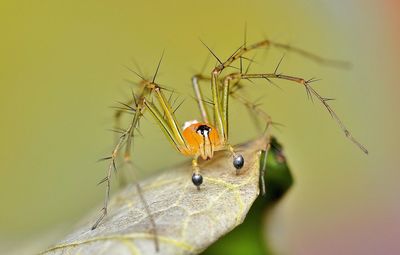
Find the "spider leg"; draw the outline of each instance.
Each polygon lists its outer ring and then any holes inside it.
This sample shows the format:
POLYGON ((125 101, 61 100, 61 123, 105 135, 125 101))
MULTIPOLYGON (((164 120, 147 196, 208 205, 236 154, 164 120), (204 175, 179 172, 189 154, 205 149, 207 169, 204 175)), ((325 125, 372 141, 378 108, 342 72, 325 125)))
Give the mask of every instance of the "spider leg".
POLYGON ((248 109, 256 114, 265 121, 267 127, 274 124, 270 115, 259 107, 260 106, 252 102, 243 96, 241 95, 236 91, 231 91, 230 94, 231 97, 237 100, 241 103, 248 109))
MULTIPOLYGON (((110 194, 111 184, 112 170, 116 171, 116 161, 119 155, 121 148, 125 145, 127 146, 129 140, 130 140, 142 114, 141 110, 143 106, 139 102, 136 106, 136 109, 134 109, 134 116, 130 124, 126 130, 122 131, 117 142, 112 151, 111 156, 105 159, 110 160, 108 168, 106 177, 98 184, 106 183, 106 191, 103 208, 102 208, 100 217, 98 219, 92 227, 92 230, 95 229, 102 220, 107 214, 109 198, 110 194)), ((145 89, 142 94, 142 97, 144 97, 145 89)))
POLYGON ((193 184, 197 187, 197 190, 200 190, 200 185, 202 184, 203 180, 203 178, 201 174, 200 173, 200 169, 198 165, 198 155, 196 155, 192 160, 192 170, 193 168, 192 180, 193 184))
MULTIPOLYGON (((143 114, 144 110, 148 109, 159 123, 165 133, 175 147, 180 151, 184 150, 185 142, 182 135, 170 105, 161 90, 161 87, 155 83, 153 78, 153 81, 148 83, 138 101, 134 118, 133 118, 131 126, 137 126, 139 119, 143 114), (161 107, 164 111, 164 115, 161 115, 161 113, 153 103, 147 100, 147 99, 152 92, 154 93, 161 107)), ((155 222, 151 214, 150 209, 143 196, 139 183, 135 182, 136 187, 140 198, 145 208, 146 212, 149 216, 150 223, 152 227, 153 234, 156 247, 156 251, 159 251, 159 244, 157 236, 157 230, 155 222)), ((131 156, 131 143, 135 129, 131 129, 126 142, 126 148, 124 156, 124 161, 133 171, 133 166, 131 156)))
POLYGON ((157 86, 155 89, 155 95, 160 105, 164 112, 166 120, 173 133, 174 137, 174 138, 178 143, 180 147, 186 146, 186 143, 183 137, 182 133, 181 128, 176 119, 173 111, 171 106, 163 93, 160 87, 157 86))
MULTIPOLYGON (((305 80, 304 78, 292 76, 281 74, 275 73, 257 74, 242 74, 234 73, 229 75, 222 81, 223 85, 223 92, 222 99, 223 104, 221 108, 225 115, 219 115, 226 117, 221 117, 221 121, 224 125, 228 126, 228 118, 226 114, 228 113, 228 104, 227 93, 240 101, 247 107, 255 112, 266 120, 267 126, 273 123, 270 116, 255 105, 242 96, 237 94, 236 91, 231 92, 230 87, 237 86, 238 82, 242 79, 254 79, 256 78, 265 79, 269 81, 272 79, 277 79, 291 81, 302 85, 305 87, 308 97, 312 99, 317 98, 324 106, 342 130, 347 138, 363 151, 366 154, 368 154, 368 150, 355 138, 353 136, 330 105, 328 102, 333 99, 322 97, 310 84, 317 80, 313 79, 305 80)), ((212 78, 202 77, 203 80, 213 79, 212 78)))
POLYGON ((231 153, 233 158, 233 164, 236 169, 236 174, 239 174, 239 170, 243 167, 245 161, 242 155, 235 152, 234 148, 229 142, 228 137, 229 125, 228 112, 229 104, 230 88, 239 82, 241 78, 241 73, 232 73, 224 78, 222 82, 221 95, 220 108, 221 114, 216 116, 222 124, 223 126, 224 139, 223 143, 226 147, 231 153))
POLYGON ((347 63, 340 61, 326 59, 319 56, 310 52, 285 44, 279 43, 266 39, 264 40, 248 46, 245 43, 239 48, 224 62, 221 61, 209 47, 202 42, 216 59, 219 63, 213 70, 211 73, 211 83, 214 119, 214 123, 217 128, 219 132, 220 137, 222 138, 222 142, 226 142, 228 137, 227 131, 228 132, 226 123, 227 123, 226 115, 225 111, 227 110, 226 104, 228 96, 226 92, 220 92, 221 85, 219 76, 224 69, 231 66, 231 64, 237 60, 242 58, 243 55, 251 51, 258 49, 264 48, 268 48, 272 46, 290 51, 297 53, 316 62, 329 65, 343 66, 347 65, 347 63), (222 99, 222 106, 221 103, 221 97, 222 99))
POLYGON ((215 67, 212 73, 216 73, 218 75, 227 67, 231 65, 234 62, 239 59, 245 54, 251 51, 258 49, 274 47, 287 50, 298 54, 313 61, 324 65, 328 65, 338 67, 348 68, 350 65, 348 62, 344 61, 330 59, 322 57, 314 53, 286 44, 277 42, 267 39, 263 40, 248 46, 245 44, 237 50, 224 62, 215 67))
MULTIPOLYGON (((142 80, 140 83, 143 89, 141 93, 137 98, 132 92, 133 98, 127 103, 120 103, 124 106, 119 108, 115 114, 116 122, 118 127, 121 114, 127 110, 133 112, 133 116, 127 129, 120 131, 120 136, 110 156, 104 159, 110 160, 106 177, 101 180, 99 184, 106 183, 106 192, 103 206, 101 210, 101 214, 92 227, 92 230, 98 226, 107 214, 111 187, 112 170, 116 171, 116 161, 120 154, 120 150, 125 146, 124 158, 124 162, 133 170, 133 164, 131 154, 131 150, 134 134, 139 124, 139 121, 147 108, 159 124, 166 135, 179 151, 183 153, 186 149, 186 144, 176 120, 170 104, 162 92, 160 86, 155 83, 156 77, 163 57, 161 57, 154 75, 152 81, 147 80, 138 75, 142 80), (158 108, 149 100, 154 93, 161 109, 165 112, 163 116, 158 108)), ((143 196, 139 183, 135 182, 139 197, 144 206, 152 227, 156 251, 160 250, 155 222, 151 214, 150 209, 143 196)))
POLYGON ((265 172, 266 174, 267 168, 267 163, 268 153, 270 149, 271 145, 270 144, 270 136, 267 136, 267 141, 265 149, 261 150, 260 161, 260 177, 261 185, 260 183, 261 189, 261 193, 263 197, 266 193, 265 172))
MULTIPOLYGON (((132 174, 136 173, 133 168, 133 165, 131 153, 132 143, 134 135, 135 130, 139 123, 140 118, 142 117, 144 112, 146 108, 145 105, 146 97, 150 95, 154 90, 152 83, 145 82, 145 86, 141 95, 139 96, 138 103, 136 103, 136 98, 134 94, 134 100, 136 104, 136 108, 134 117, 132 120, 129 131, 129 135, 127 138, 125 147, 124 158, 124 162, 130 169, 132 174)), ((150 223, 155 245, 156 252, 160 251, 159 250, 159 244, 157 232, 157 228, 149 206, 144 197, 139 183, 136 181, 134 183, 138 193, 140 200, 142 203, 149 218, 150 223)), ((135 177, 134 180, 137 180, 135 177)))
POLYGON ((192 78, 192 82, 195 95, 196 99, 198 103, 203 122, 208 123, 209 123, 209 115, 206 107, 205 106, 205 102, 203 98, 203 95, 200 89, 199 82, 202 78, 202 76, 200 75, 194 75, 192 78))
POLYGON ((123 114, 126 113, 130 113, 135 111, 136 110, 132 108, 132 105, 136 105, 136 99, 130 99, 125 102, 117 102, 122 106, 116 107, 112 107, 116 109, 114 115, 114 120, 115 124, 114 125, 117 130, 120 129, 121 125, 120 121, 123 114))
MULTIPOLYGON (((114 113, 114 129, 112 130, 116 135, 115 140, 116 138, 115 142, 118 142, 119 138, 120 135, 124 133, 125 130, 121 128, 121 119, 123 115, 124 114, 129 113, 127 114, 135 115, 136 110, 137 106, 137 98, 133 90, 132 91, 132 98, 124 102, 118 102, 119 106, 113 107, 112 108, 116 109, 114 113)), ((120 172, 120 176, 118 176, 119 186, 125 186, 129 179, 135 179, 135 177, 131 178, 127 178, 126 172, 120 172)), ((135 128, 139 133, 139 122, 138 124, 135 128)), ((145 81, 143 80, 140 85, 144 85, 145 81)), ((129 172, 130 175, 134 172, 129 172)), ((131 146, 126 146, 129 147, 131 146)))
MULTIPOLYGON (((183 137, 182 133, 178 125, 173 112, 172 113, 171 107, 162 92, 162 91, 156 88, 155 90, 158 102, 160 106, 164 111, 164 115, 161 113, 154 103, 148 101, 144 101, 146 106, 152 114, 159 124, 161 128, 166 136, 179 152, 183 154, 190 155, 190 151, 186 145, 186 141, 183 137)), ((193 172, 192 177, 192 181, 199 191, 200 187, 203 181, 203 177, 200 173, 200 169, 198 165, 198 159, 199 155, 197 154, 193 156, 192 165, 193 172)))
POLYGON ((227 135, 226 125, 224 124, 222 115, 221 111, 220 96, 220 81, 218 77, 219 73, 219 72, 214 70, 212 73, 211 78, 211 84, 212 96, 213 106, 214 120, 214 124, 218 130, 219 136, 221 140, 221 144, 225 144, 228 138, 227 135))
MULTIPOLYGON (((131 151, 132 141, 133 136, 135 131, 138 126, 140 118, 142 117, 145 109, 145 101, 146 97, 150 95, 154 89, 148 81, 143 81, 144 86, 142 92, 138 98, 131 99, 136 103, 134 107, 127 105, 133 112, 133 117, 127 129, 122 132, 112 152, 110 157, 106 158, 110 161, 107 172, 107 176, 99 183, 106 183, 106 189, 103 207, 101 210, 101 214, 98 219, 92 227, 92 231, 97 227, 108 213, 108 205, 110 196, 111 184, 112 170, 116 171, 116 161, 120 154, 120 150, 125 146, 124 159, 124 163, 128 165, 132 169, 131 151)), ((145 208, 146 212, 149 216, 150 222, 154 236, 154 240, 156 249, 157 252, 159 249, 156 226, 148 205, 144 198, 140 188, 139 183, 135 181, 135 185, 137 189, 139 197, 145 208)), ((133 173, 135 171, 130 171, 133 173)))
MULTIPOLYGON (((307 94, 311 99, 316 98, 321 102, 338 124, 344 133, 346 137, 350 140, 365 153, 368 154, 368 150, 359 142, 355 139, 328 103, 330 99, 322 97, 317 91, 310 86, 310 83, 314 82, 314 79, 306 80, 302 78, 288 75, 278 74, 275 69, 275 73, 265 74, 240 74, 241 78, 237 78, 237 74, 231 74, 230 76, 234 75, 236 81, 242 79, 261 78, 269 80, 272 79, 283 79, 301 84, 305 87, 307 94)), ((288 45, 273 42, 268 40, 265 40, 247 47, 243 47, 235 53, 223 63, 215 68, 212 73, 212 80, 218 80, 218 77, 224 68, 232 64, 235 60, 240 59, 242 55, 251 50, 263 47, 275 46, 281 48, 287 49, 297 53, 314 61, 324 64, 332 64, 338 66, 343 66, 347 64, 344 62, 326 59, 317 55, 298 48, 292 47, 288 45)), ((224 84, 224 91, 226 88, 229 92, 229 84, 224 84)), ((223 81, 229 81, 229 75, 223 81)))
POLYGON ((168 139, 174 146, 179 152, 183 152, 187 149, 186 146, 186 142, 183 137, 182 132, 180 128, 170 105, 162 92, 160 87, 157 84, 154 90, 156 94, 156 98, 161 108, 164 112, 164 114, 161 113, 158 108, 154 103, 144 99, 144 103, 146 107, 151 113, 160 126, 162 130, 168 139))
MULTIPOLYGON (((156 224, 154 219, 151 213, 149 206, 144 197, 143 194, 140 184, 136 181, 134 183, 137 190, 137 192, 141 201, 144 206, 146 213, 149 217, 150 224, 154 239, 156 253, 157 252, 159 251, 159 242, 158 237, 156 224)), ((124 161, 124 162, 132 171, 130 172, 134 173, 133 164, 130 152, 129 154, 125 154, 124 161)), ((137 180, 137 178, 134 179, 137 180)))
POLYGON ((303 86, 306 90, 308 96, 312 99, 313 97, 318 99, 324 106, 333 118, 338 124, 344 133, 346 137, 362 150, 366 154, 368 154, 368 150, 359 142, 355 139, 347 128, 344 124, 340 119, 328 102, 333 99, 323 97, 313 88, 309 85, 314 81, 314 79, 306 80, 304 78, 274 73, 267 73, 265 74, 242 74, 241 77, 243 79, 259 78, 266 79, 278 79, 285 80, 297 83, 303 86))

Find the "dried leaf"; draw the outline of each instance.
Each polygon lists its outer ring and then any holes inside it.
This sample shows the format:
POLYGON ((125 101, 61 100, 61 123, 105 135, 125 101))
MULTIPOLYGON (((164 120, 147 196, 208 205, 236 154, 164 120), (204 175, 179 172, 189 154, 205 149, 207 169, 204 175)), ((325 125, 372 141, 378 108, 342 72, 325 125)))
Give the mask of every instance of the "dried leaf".
MULTIPOLYGON (((237 226, 242 223, 250 207, 259 194, 259 151, 265 147, 266 139, 262 138, 243 145, 237 148, 245 158, 245 164, 239 175, 236 175, 231 156, 226 153, 219 153, 211 161, 203 162, 201 166, 204 182, 199 192, 191 181, 191 164, 185 164, 175 168, 167 170, 154 177, 140 183, 145 198, 149 206, 156 223, 160 248, 159 254, 198 254, 204 250, 222 236, 237 226)), ((92 231, 91 224, 96 220, 95 215, 85 222, 81 227, 58 244, 41 253, 44 254, 156 254, 149 218, 137 194, 135 186, 131 184, 111 199, 108 215, 98 228, 92 231)))

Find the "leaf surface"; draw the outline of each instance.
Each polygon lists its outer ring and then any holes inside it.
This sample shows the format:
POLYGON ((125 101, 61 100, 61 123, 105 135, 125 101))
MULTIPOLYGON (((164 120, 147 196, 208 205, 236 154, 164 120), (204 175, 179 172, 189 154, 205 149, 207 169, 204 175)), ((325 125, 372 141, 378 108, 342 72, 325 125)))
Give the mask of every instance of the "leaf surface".
MULTIPOLYGON (((259 151, 265 147, 266 138, 261 138, 237 147, 237 151, 245 157, 245 164, 238 175, 232 164, 232 157, 226 152, 218 153, 212 160, 200 163, 201 172, 204 178, 200 191, 192 184, 191 179, 192 172, 190 163, 169 169, 140 183, 144 197, 148 204, 156 224, 160 249, 159 254, 197 254, 201 252, 221 237, 242 223, 250 207, 259 194, 259 151)), ((122 254, 157 254, 155 249, 154 238, 149 218, 133 184, 129 185, 111 198, 109 209, 109 213, 97 229, 91 231, 91 226, 96 219, 97 213, 91 217, 75 231, 58 244, 46 250, 41 254, 122 254)))
POLYGON ((281 238, 284 232, 284 223, 282 226, 275 214, 281 214, 282 210, 278 206, 282 206, 281 202, 286 196, 294 181, 291 171, 284 155, 284 151, 282 147, 275 138, 271 138, 271 148, 269 151, 267 159, 267 166, 265 174, 266 184, 266 194, 263 196, 258 196, 247 215, 243 223, 213 244, 204 251, 201 255, 212 255, 227 254, 231 255, 254 254, 272 255, 273 254, 284 254, 286 241, 281 238), (271 230, 269 224, 271 224, 275 227, 271 230), (271 233, 274 236, 271 240, 271 233))

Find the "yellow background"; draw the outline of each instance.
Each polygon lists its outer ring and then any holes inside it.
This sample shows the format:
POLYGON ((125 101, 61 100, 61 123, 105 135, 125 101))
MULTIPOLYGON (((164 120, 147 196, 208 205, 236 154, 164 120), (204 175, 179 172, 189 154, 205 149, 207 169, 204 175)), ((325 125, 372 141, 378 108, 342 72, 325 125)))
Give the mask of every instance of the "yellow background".
MULTIPOLYGON (((177 90, 181 98, 187 98, 177 115, 181 122, 199 117, 197 108, 191 97, 190 76, 200 70, 208 53, 198 38, 204 40, 222 59, 227 57, 243 42, 243 27, 247 21, 249 42, 255 42, 266 37, 311 51, 327 57, 348 60, 354 66, 348 71, 321 66, 287 51, 280 70, 286 74, 322 78, 314 87, 323 95, 339 99, 332 104, 352 132, 371 152, 367 157, 349 142, 319 103, 308 101, 304 89, 287 82, 278 82, 282 91, 259 81, 248 88, 251 100, 263 95, 263 108, 286 127, 273 130, 285 147, 286 154, 295 176, 296 184, 285 201, 279 217, 280 238, 289 254, 328 254, 335 246, 337 253, 362 253, 372 248, 395 249, 395 237, 399 235, 399 159, 397 152, 399 122, 398 49, 393 20, 388 17, 383 5, 369 1, 302 1, 1 1, 0 6, 0 195, 0 251, 35 243, 49 235, 55 239, 89 211, 99 209, 105 189, 95 185, 105 175, 105 165, 95 160, 108 155, 113 143, 113 134, 105 130, 112 127, 112 110, 107 108, 129 98, 131 85, 123 79, 138 80, 124 65, 134 68, 133 57, 146 75, 151 76, 163 49, 167 50, 157 81, 177 90)), ((155 170, 185 159, 172 149, 149 116, 143 123, 143 137, 137 139, 134 152, 138 171, 155 170)), ((257 133, 243 108, 234 103, 231 112, 232 141, 239 142, 254 137, 257 133)), ((273 49, 259 52, 253 71, 272 71, 285 51, 273 49)))

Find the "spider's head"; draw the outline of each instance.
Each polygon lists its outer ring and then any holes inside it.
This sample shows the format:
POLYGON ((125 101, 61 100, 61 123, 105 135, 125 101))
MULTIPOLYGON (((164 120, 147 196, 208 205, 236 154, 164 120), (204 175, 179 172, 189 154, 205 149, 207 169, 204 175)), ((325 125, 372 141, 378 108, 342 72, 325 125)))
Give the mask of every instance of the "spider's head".
POLYGON ((204 160, 208 160, 212 158, 216 147, 220 145, 218 134, 216 129, 207 123, 202 123, 195 121, 190 122, 186 122, 184 126, 183 135, 188 145, 190 153, 188 154, 194 155, 199 154, 204 160))

